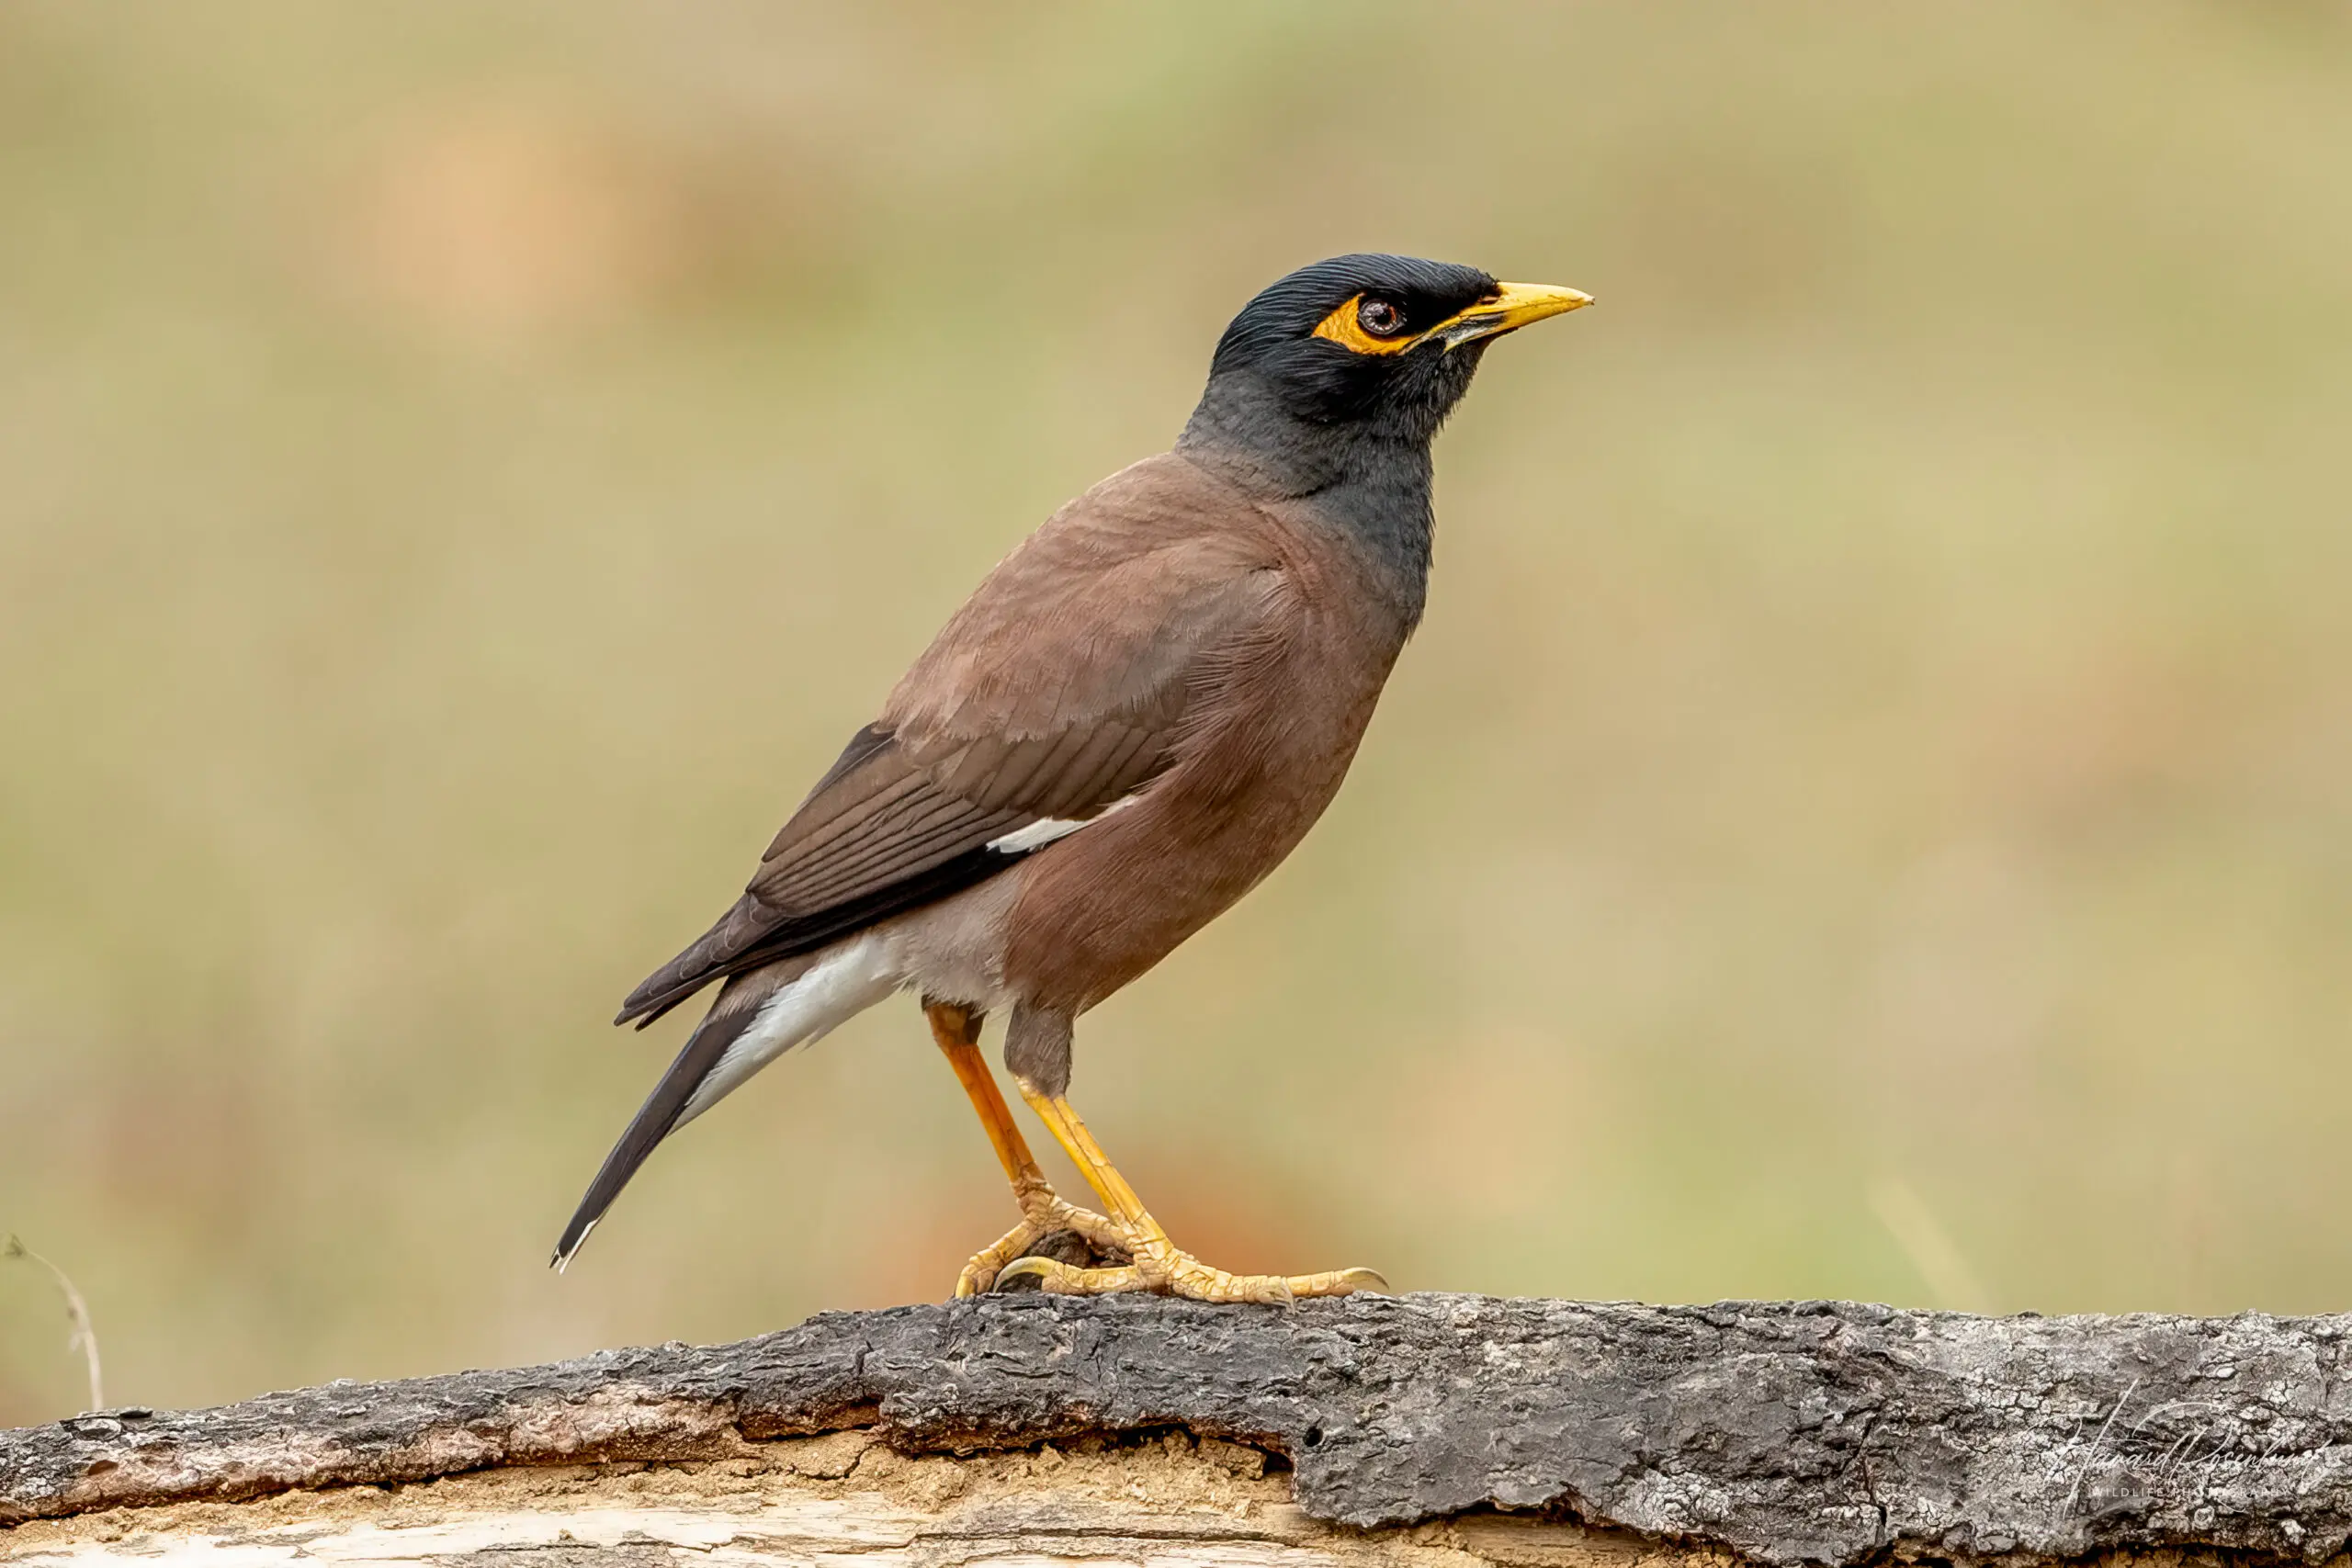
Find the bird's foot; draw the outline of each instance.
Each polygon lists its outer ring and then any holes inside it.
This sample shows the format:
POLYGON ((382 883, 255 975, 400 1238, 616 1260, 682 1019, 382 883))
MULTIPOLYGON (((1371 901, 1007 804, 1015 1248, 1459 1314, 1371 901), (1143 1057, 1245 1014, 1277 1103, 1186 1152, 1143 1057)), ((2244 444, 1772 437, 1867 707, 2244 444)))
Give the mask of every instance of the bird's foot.
POLYGON ((1342 1296, 1360 1292, 1385 1292, 1389 1288, 1384 1277, 1371 1269, 1356 1268, 1296 1276, 1234 1274, 1207 1265, 1176 1247, 1148 1214, 1134 1226, 1110 1222, 1116 1246, 1134 1260, 1124 1266, 1082 1268, 1052 1257, 1023 1256, 998 1269, 993 1279, 999 1290, 1013 1280, 1035 1279, 1036 1288, 1051 1293, 1092 1294, 1148 1292, 1217 1303, 1286 1303, 1306 1297, 1342 1296))
POLYGON ((1054 1261, 1057 1266, 1080 1268, 1108 1259, 1122 1261, 1129 1258, 1120 1228, 1107 1217, 1075 1206, 1048 1190, 1023 1198, 1023 1219, 996 1242, 973 1256, 958 1276, 955 1293, 958 1298, 989 1292, 1006 1279, 1006 1265, 1021 1258, 1054 1261))

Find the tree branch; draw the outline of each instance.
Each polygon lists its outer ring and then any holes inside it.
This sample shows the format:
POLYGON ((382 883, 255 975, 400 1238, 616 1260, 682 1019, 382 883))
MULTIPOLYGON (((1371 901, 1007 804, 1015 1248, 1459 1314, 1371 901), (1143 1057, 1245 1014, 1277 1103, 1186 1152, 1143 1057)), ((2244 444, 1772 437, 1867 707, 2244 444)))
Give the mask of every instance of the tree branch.
POLYGON ((2320 1562, 2343 1551, 2352 1529, 2352 1386, 2338 1375, 2351 1318, 1975 1317, 1831 1303, 1665 1307, 1421 1295, 1304 1303, 1295 1309, 1210 1307, 1152 1298, 1008 1297, 820 1318, 734 1346, 611 1351, 553 1366, 372 1384, 336 1383, 181 1416, 124 1411, 0 1434, 0 1524, 175 1501, 239 1499, 292 1488, 410 1483, 499 1467, 740 1458, 791 1436, 862 1428, 899 1454, 1010 1451, 1082 1438, 1173 1430, 1257 1446, 1287 1458, 1296 1503, 1311 1518, 1351 1527, 1414 1527, 1485 1509, 1528 1510, 1778 1563, 1860 1564, 1887 1557, 2062 1559, 2112 1550, 2173 1547, 2320 1562))

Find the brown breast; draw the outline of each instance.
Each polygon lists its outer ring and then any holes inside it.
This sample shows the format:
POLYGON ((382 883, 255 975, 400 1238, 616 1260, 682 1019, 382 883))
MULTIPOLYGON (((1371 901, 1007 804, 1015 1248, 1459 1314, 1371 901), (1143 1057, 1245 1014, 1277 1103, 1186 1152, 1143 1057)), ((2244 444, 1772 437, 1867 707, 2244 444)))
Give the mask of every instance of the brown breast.
POLYGON ((1136 978, 1255 886, 1295 847, 1338 792, 1409 627, 1354 547, 1334 531, 1258 510, 1244 525, 1279 569, 1283 603, 1244 655, 1222 661, 1191 708, 1170 767, 1134 803, 1035 855, 1017 870, 1022 886, 1008 919, 1005 977, 1014 994, 1031 1004, 1080 1012, 1136 978))

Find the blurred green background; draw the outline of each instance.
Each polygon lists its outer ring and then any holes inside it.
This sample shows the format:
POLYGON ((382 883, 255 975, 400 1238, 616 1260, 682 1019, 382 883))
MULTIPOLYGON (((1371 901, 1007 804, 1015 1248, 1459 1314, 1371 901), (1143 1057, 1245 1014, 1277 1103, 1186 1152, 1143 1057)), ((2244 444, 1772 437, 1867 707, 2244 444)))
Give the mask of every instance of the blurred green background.
MULTIPOLYGON (((0 1221, 74 1274, 96 1313, 115 1402, 213 1402, 271 1387, 748 1334, 826 1308, 935 1297, 1012 1213, 985 1145, 909 1003, 884 1008, 766 1075, 656 1158, 566 1278, 543 1266, 559 1223, 684 1027, 611 1032, 616 999, 726 905, 775 824, 985 568, 1070 493, 1173 436, 1225 320, 1279 273, 1346 248, 1401 249, 1592 290, 1600 307, 1503 344, 1439 450, 1442 525, 1431 610, 1330 817, 1278 876, 1082 1030, 1076 1099, 1182 1242, 1229 1267, 1383 1266, 1400 1286, 1600 1297, 1844 1296, 1994 1309, 2317 1310, 2352 1305, 2352 8, 2342 5, 883 5, 85 6, 12 0, 0 20, 0 1221)), ((66 1414, 84 1399, 49 1282, 0 1265, 0 1422, 66 1414)))

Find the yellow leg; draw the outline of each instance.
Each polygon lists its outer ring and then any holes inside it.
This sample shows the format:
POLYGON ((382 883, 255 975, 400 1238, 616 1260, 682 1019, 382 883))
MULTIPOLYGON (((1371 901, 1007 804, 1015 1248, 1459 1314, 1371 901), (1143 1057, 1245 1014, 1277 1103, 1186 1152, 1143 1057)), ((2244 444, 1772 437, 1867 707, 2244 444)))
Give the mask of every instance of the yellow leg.
POLYGON ((1057 1231, 1074 1231, 1093 1247, 1125 1247, 1120 1228, 1101 1215, 1078 1208, 1058 1198, 1040 1171, 978 1048, 979 1018, 969 1009, 925 1000, 924 1010, 935 1041, 967 1094, 1012 1186, 1023 1216, 1022 1223, 969 1260, 958 1277, 956 1293, 960 1297, 988 1292, 1006 1264, 1026 1253, 1040 1238, 1057 1231))
POLYGON ((1176 1247, 1097 1143, 1065 1098, 1036 1093, 1023 1084, 1023 1097, 1087 1179, 1105 1206, 1133 1264, 1123 1268, 1080 1269, 1042 1258, 1023 1258, 1001 1269, 997 1278, 1034 1275, 1047 1292, 1091 1294, 1149 1292, 1209 1302, 1288 1302, 1299 1297, 1345 1295, 1359 1291, 1386 1291, 1386 1280, 1373 1269, 1357 1268, 1300 1276, 1236 1275, 1206 1266, 1176 1247))

